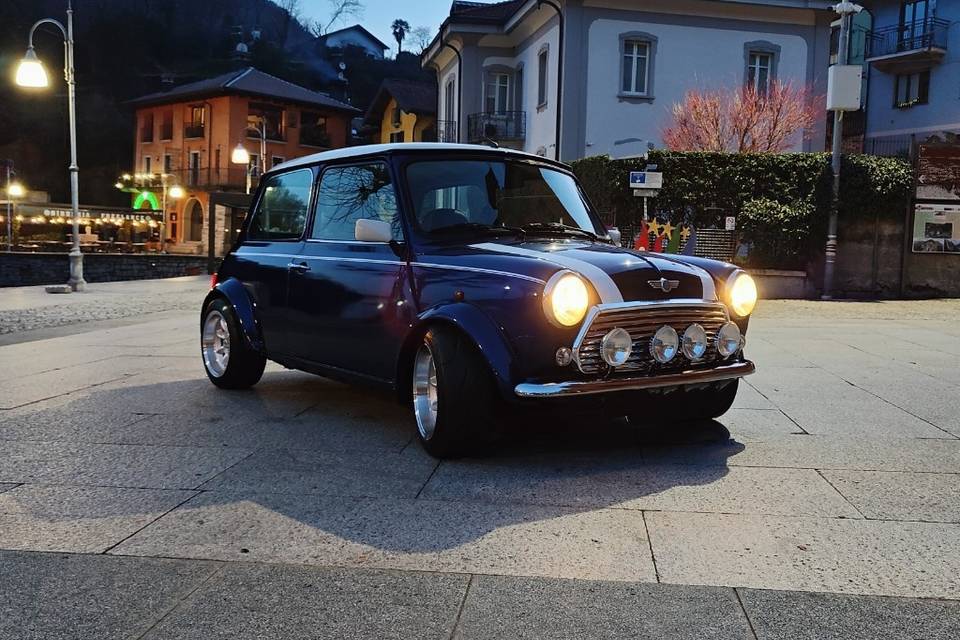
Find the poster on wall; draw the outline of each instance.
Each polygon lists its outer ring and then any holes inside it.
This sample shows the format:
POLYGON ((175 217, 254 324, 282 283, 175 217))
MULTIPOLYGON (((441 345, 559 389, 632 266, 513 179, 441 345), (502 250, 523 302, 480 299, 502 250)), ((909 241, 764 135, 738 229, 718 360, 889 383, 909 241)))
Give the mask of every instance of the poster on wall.
POLYGON ((916 198, 920 199, 960 201, 960 145, 934 144, 923 144, 919 146, 916 198))
POLYGON ((913 253, 946 253, 960 256, 960 205, 938 204, 915 204, 913 242, 913 253))

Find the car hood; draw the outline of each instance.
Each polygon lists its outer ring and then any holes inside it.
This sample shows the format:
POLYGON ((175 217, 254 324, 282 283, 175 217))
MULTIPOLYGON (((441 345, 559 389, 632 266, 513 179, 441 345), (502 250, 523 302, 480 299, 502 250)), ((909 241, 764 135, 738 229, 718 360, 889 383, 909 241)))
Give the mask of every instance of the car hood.
POLYGON ((516 241, 512 239, 500 239, 438 249, 430 258, 446 264, 495 270, 547 281, 555 272, 566 269, 576 272, 589 281, 604 304, 625 301, 685 298, 717 300, 715 283, 711 275, 701 267, 684 262, 682 256, 671 256, 627 249, 604 243, 565 239, 516 241))

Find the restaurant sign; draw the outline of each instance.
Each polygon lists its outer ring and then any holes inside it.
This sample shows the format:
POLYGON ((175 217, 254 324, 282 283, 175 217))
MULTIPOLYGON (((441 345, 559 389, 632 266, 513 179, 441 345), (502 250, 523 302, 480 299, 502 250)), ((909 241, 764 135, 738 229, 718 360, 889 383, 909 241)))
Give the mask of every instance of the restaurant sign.
MULTIPOLYGON (((90 221, 99 221, 121 224, 128 221, 136 223, 163 222, 161 211, 145 210, 134 210, 127 208, 99 207, 82 207, 78 209, 81 220, 90 221)), ((17 206, 17 213, 25 219, 33 220, 54 221, 64 220, 68 222, 72 221, 72 209, 70 205, 49 203, 39 204, 32 204, 24 203, 17 206)))

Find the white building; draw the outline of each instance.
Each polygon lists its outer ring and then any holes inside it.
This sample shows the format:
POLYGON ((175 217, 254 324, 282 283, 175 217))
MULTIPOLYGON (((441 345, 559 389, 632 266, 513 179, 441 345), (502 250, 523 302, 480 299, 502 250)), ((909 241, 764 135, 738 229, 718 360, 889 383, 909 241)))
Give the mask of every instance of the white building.
MULTIPOLYGON (((688 90, 727 87, 746 82, 762 84, 777 78, 812 87, 815 94, 825 94, 830 48, 830 24, 834 17, 827 0, 512 0, 490 4, 455 0, 438 34, 421 58, 424 65, 438 70, 439 89, 438 118, 465 143, 492 139, 500 144, 551 157, 555 155, 557 133, 558 79, 562 81, 560 141, 563 161, 601 153, 619 157, 641 154, 651 147, 661 147, 661 131, 669 123, 671 105, 681 100, 688 90), (561 51, 561 17, 551 3, 562 11, 563 42, 561 51)), ((807 141, 797 140, 797 150, 823 150, 825 120, 807 141)))
POLYGON ((371 56, 380 59, 384 58, 384 53, 389 47, 361 25, 358 24, 324 34, 321 38, 322 44, 329 48, 344 48, 348 46, 354 46, 362 48, 371 56))

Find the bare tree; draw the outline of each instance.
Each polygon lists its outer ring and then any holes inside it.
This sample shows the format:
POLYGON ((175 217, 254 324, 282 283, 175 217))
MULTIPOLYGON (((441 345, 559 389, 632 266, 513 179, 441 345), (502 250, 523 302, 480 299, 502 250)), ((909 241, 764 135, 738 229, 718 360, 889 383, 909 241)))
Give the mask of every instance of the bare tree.
POLYGON ((318 20, 313 24, 312 29, 313 33, 318 37, 324 35, 330 31, 332 27, 351 18, 358 19, 362 18, 365 8, 365 6, 361 0, 328 0, 330 7, 330 13, 327 21, 318 20))
POLYGON ((809 88, 796 86, 788 82, 774 81, 764 91, 748 86, 739 88, 707 91, 688 91, 682 102, 674 104, 671 110, 672 122, 664 129, 662 137, 667 147, 672 150, 697 151, 777 153, 789 149, 798 136, 807 137, 822 112, 822 98, 815 96, 809 88))
POLYGON ((418 47, 419 53, 422 53, 429 45, 432 39, 432 32, 428 27, 420 26, 413 29, 411 33, 411 38, 414 44, 418 47))
POLYGON ((282 29, 282 45, 286 45, 287 40, 291 23, 300 20, 301 16, 300 0, 274 0, 279 7, 284 10, 285 14, 283 18, 282 29))
POLYGON ((403 19, 395 19, 391 25, 391 29, 394 37, 398 43, 398 53, 402 52, 402 42, 411 28, 408 22, 403 19))

